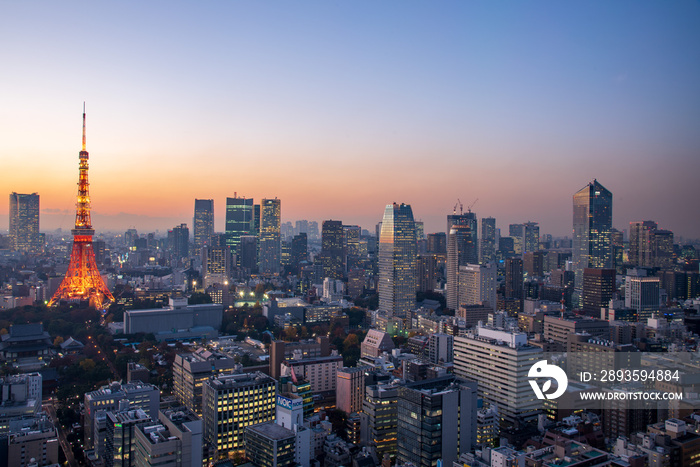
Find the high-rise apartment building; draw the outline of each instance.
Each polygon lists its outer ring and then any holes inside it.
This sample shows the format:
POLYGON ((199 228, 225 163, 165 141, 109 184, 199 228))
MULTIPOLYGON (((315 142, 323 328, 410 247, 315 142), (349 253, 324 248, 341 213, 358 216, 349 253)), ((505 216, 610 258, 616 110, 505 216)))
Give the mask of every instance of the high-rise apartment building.
POLYGON ((398 318, 405 318, 408 313, 414 310, 416 301, 417 273, 416 269, 417 249, 414 219, 410 204, 395 204, 387 205, 383 216, 379 249, 379 282, 378 286, 379 298, 379 310, 390 313, 398 318))
POLYGON ((468 379, 478 381, 478 391, 484 402, 497 405, 503 426, 512 425, 517 419, 528 420, 536 419, 541 411, 542 403, 537 398, 528 381, 528 373, 532 365, 542 358, 542 348, 527 344, 527 334, 479 325, 475 330, 464 336, 454 337, 454 362, 456 375, 468 379))
POLYGON ((280 234, 281 216, 281 201, 277 198, 273 199, 262 199, 261 204, 259 246, 259 268, 261 273, 266 274, 277 274, 280 272, 281 256, 281 238, 280 234))
POLYGON ((345 257, 344 240, 344 230, 342 221, 327 220, 322 223, 322 244, 321 257, 324 277, 328 277, 334 279, 342 279, 344 274, 345 257))
POLYGON ((575 282, 574 287, 576 292, 575 301, 577 305, 581 306, 581 295, 583 284, 583 271, 587 268, 600 268, 611 269, 613 263, 611 241, 612 217, 612 194, 596 180, 593 181, 573 195, 573 264, 575 275, 575 282))
POLYGON ((277 381, 272 378, 260 372, 246 374, 222 375, 206 380, 202 386, 203 400, 203 435, 205 442, 214 444, 216 448, 216 458, 225 459, 237 453, 242 453, 244 446, 245 427, 274 420, 277 381))
POLYGON ((479 260, 480 264, 490 263, 496 262, 497 237, 496 220, 492 216, 487 218, 481 218, 481 225, 480 248, 479 260))
POLYGON ((472 305, 481 304, 486 301, 495 312, 497 303, 497 294, 496 290, 497 286, 497 269, 495 263, 489 263, 480 265, 474 264, 469 264, 465 266, 460 266, 459 271, 459 305, 472 305))
POLYGON ((226 245, 232 248, 233 252, 237 254, 239 253, 240 240, 241 236, 256 235, 254 222, 255 212, 252 198, 247 198, 234 196, 233 198, 226 198, 226 208, 225 231, 226 245))
POLYGON ((451 375, 440 378, 410 383, 398 388, 397 410, 398 414, 397 437, 397 463, 405 464, 410 462, 417 467, 434 467, 440 458, 445 465, 451 465, 464 452, 469 452, 476 444, 477 382, 458 379, 451 375))
POLYGON ((199 255, 203 247, 211 245, 211 238, 214 234, 214 203, 213 199, 195 199, 193 224, 194 236, 194 246, 195 254, 199 255))
POLYGON ((24 253, 39 251, 40 246, 39 224, 40 204, 39 193, 27 194, 19 194, 14 192, 9 195, 9 227, 10 249, 24 253))

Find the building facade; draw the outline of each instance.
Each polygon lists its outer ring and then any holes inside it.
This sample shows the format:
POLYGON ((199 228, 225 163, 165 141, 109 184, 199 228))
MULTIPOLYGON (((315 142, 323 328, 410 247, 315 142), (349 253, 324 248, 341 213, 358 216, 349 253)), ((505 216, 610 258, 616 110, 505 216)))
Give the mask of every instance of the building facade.
POLYGON ((193 224, 194 236, 194 246, 195 254, 199 254, 204 246, 211 245, 211 238, 214 234, 214 203, 213 199, 195 199, 193 224))
POLYGON ((40 198, 38 193, 26 194, 19 194, 14 192, 9 195, 9 230, 10 246, 11 250, 26 253, 39 251, 40 245, 39 225, 40 207, 40 198))
POLYGON ((411 383, 398 388, 397 409, 397 463, 404 464, 409 462, 418 467, 435 467, 440 458, 444 465, 451 465, 464 452, 469 452, 476 444, 477 382, 455 379, 453 375, 441 378, 411 383))
POLYGON ((280 274, 281 256, 281 201, 276 198, 274 199, 262 199, 261 204, 259 246, 259 269, 262 274, 280 274))
POLYGON ((417 270, 416 266, 417 252, 415 225, 411 205, 394 203, 386 206, 381 229, 379 251, 379 310, 400 318, 404 318, 415 309, 416 300, 417 270))
POLYGON ((216 446, 216 458, 221 459, 228 458, 244 450, 244 437, 246 427, 274 420, 277 383, 274 379, 259 372, 247 374, 221 375, 207 380, 203 385, 203 440, 216 446))
POLYGON ((611 269, 613 263, 611 239, 612 219, 612 194, 596 180, 593 181, 573 195, 573 229, 572 256, 575 275, 575 302, 580 307, 583 284, 583 273, 585 268, 600 268, 611 269))

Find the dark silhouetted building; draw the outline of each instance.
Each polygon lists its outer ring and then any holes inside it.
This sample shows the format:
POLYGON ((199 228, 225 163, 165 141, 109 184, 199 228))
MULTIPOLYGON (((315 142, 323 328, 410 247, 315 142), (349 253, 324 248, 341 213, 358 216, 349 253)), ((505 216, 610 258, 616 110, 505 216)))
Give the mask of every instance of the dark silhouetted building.
POLYGON ((583 305, 582 310, 585 315, 598 318, 601 312, 601 308, 608 306, 615 290, 615 285, 616 273, 615 269, 608 269, 584 268, 583 295, 583 305))
POLYGON ((211 245, 210 239, 214 234, 214 203, 212 199, 195 199, 193 224, 194 236, 194 253, 198 255, 204 246, 211 245))

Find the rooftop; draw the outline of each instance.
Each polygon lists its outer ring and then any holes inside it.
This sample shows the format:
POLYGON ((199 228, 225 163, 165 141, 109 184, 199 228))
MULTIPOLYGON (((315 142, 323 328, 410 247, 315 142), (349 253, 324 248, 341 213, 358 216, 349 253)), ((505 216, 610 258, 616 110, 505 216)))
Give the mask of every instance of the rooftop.
POLYGON ((296 436, 295 433, 274 422, 268 422, 262 424, 251 426, 246 429, 253 431, 269 439, 276 440, 281 440, 296 436))

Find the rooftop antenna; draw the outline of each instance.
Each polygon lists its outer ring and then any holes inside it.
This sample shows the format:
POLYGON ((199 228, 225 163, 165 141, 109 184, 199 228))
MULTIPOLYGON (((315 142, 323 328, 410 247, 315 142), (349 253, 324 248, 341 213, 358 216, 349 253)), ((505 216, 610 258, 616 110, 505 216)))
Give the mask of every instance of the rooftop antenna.
POLYGON ((86 120, 85 105, 85 101, 83 104, 83 121, 82 142, 82 151, 86 151, 86 120))

